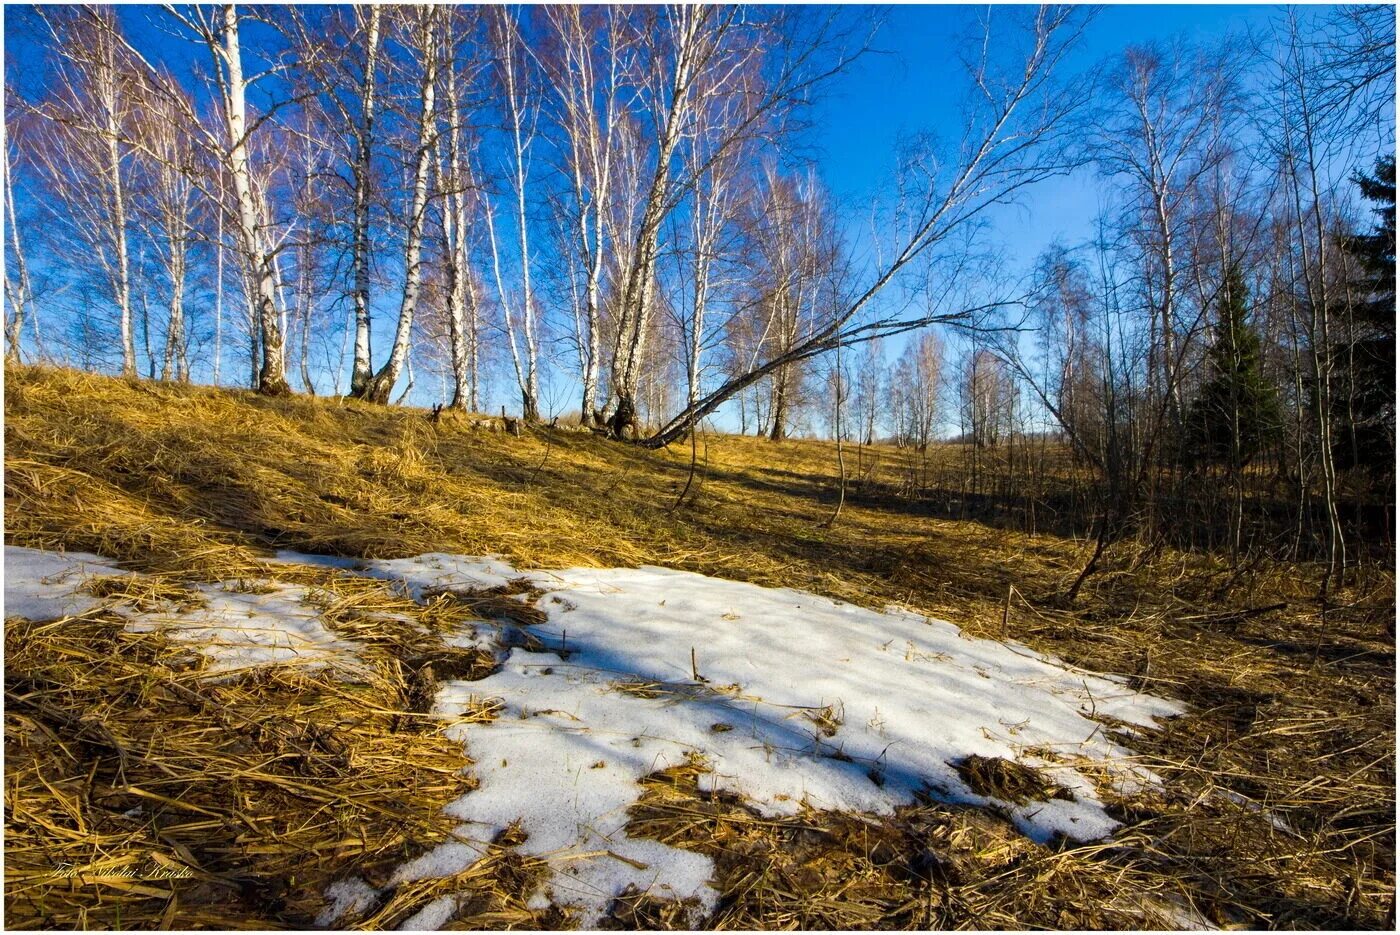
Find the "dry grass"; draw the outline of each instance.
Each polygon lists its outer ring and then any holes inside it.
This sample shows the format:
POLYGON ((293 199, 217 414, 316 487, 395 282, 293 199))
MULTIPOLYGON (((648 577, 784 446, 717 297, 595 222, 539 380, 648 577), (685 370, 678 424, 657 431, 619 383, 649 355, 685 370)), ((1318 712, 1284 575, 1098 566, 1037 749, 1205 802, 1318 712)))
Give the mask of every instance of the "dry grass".
MULTIPOLYGON (((443 722, 427 716, 438 678, 482 678, 496 667, 488 654, 445 646, 432 630, 456 629, 476 617, 454 606, 450 622, 433 602, 421 608, 378 583, 329 570, 294 569, 289 577, 309 586, 325 620, 365 645, 355 677, 286 665, 211 677, 205 658, 157 633, 129 633, 122 617, 104 608, 56 621, 5 621, 6 924, 17 928, 307 928, 324 908, 327 885, 355 874, 382 888, 399 864, 450 838, 453 826, 440 810, 474 786, 461 745, 442 736, 443 722)), ((549 916, 525 908, 517 885, 520 860, 500 847, 459 878, 394 886, 371 908, 378 925, 395 926, 441 894, 470 893, 484 925, 547 925, 549 916)), ((88 578, 87 591, 139 608, 192 604, 192 592, 167 576, 127 575, 88 578)), ((499 706, 485 699, 461 719, 491 720, 499 706)))
MULTIPOLYGON (((674 509, 690 463, 687 450, 647 452, 573 432, 538 430, 519 438, 475 430, 449 414, 435 425, 420 411, 302 398, 269 400, 238 392, 122 382, 59 370, 6 369, 6 538, 16 544, 98 552, 168 582, 277 576, 322 589, 327 625, 374 647, 396 689, 362 742, 435 744, 434 734, 414 729, 434 679, 480 674, 484 659, 445 658, 431 636, 476 617, 483 601, 511 601, 528 617, 528 595, 437 595, 423 608, 374 586, 268 566, 260 559, 275 547, 379 558, 439 551, 502 555, 520 566, 660 564, 767 584, 797 586, 868 606, 898 601, 952 619, 979 636, 1009 636, 1088 668, 1128 675, 1146 689, 1186 700, 1193 710, 1164 731, 1126 740, 1166 782, 1161 792, 1116 803, 1125 826, 1113 840, 1085 847, 1033 844, 990 813, 925 803, 879 823, 833 814, 764 822, 737 802, 709 800, 684 775, 653 778, 631 830, 714 855, 724 896, 715 927, 1152 927, 1171 924, 1167 906, 1190 905, 1216 924, 1314 928, 1387 928, 1394 915, 1394 576, 1389 568, 1365 567, 1330 607, 1316 604, 1313 567, 1259 562, 1241 572, 1210 556, 1115 546, 1072 610, 1056 602, 1087 556, 1085 543, 934 517, 928 505, 875 495, 852 497, 835 527, 823 528, 834 494, 834 456, 822 443, 711 437, 698 491, 674 509), (425 624, 429 638, 395 621, 407 616, 425 624), (1238 611, 1281 602, 1287 607, 1249 616, 1238 611)), ((96 854, 127 846, 112 811, 69 814, 89 770, 109 797, 119 755, 88 740, 68 743, 51 776, 23 749, 7 766, 7 797, 49 822, 21 826, 13 804, 7 851, 27 846, 32 869, 91 834, 96 854)), ((280 916, 257 890, 233 898, 213 884, 199 896, 150 896, 130 925, 240 925, 304 924, 317 884, 334 876, 332 857, 308 870, 227 842, 228 857, 209 872, 248 876, 285 892, 280 916)), ((476 894, 460 906, 454 925, 533 926, 568 924, 524 910, 517 893, 534 868, 505 843, 458 882, 408 886, 357 924, 383 927, 454 886, 476 894)), ((75 691, 67 719, 97 711, 113 736, 129 737, 125 769, 148 769, 141 726, 181 712, 218 757, 219 718, 164 687, 139 708, 75 691)), ((414 842, 356 812, 361 844, 350 863, 414 849, 451 829, 435 813, 446 792, 413 796, 414 842)), ((89 659, 54 677, 142 685, 156 677, 120 668, 137 649, 155 661, 177 651, 152 636, 125 635, 98 616, 108 645, 138 647, 89 659)), ((67 894, 38 906, 7 876, 7 922, 65 926, 111 924, 114 916, 67 894)), ((171 665, 171 684, 247 693, 249 705, 288 705, 298 723, 318 724, 314 699, 330 688, 302 685, 217 688, 171 665)), ((681 925, 679 911, 639 894, 614 908, 615 925, 681 925)), ((895 490, 910 466, 900 452, 880 449, 867 488, 895 490)), ((209 789, 200 807, 262 820, 270 809, 209 789)), ((35 671, 65 663, 63 644, 22 631, 35 671)), ((7 746, 44 733, 11 721, 7 704, 7 746)), ((156 836, 140 846, 185 860, 156 836)), ((107 885, 87 889, 89 902, 117 898, 107 885)))

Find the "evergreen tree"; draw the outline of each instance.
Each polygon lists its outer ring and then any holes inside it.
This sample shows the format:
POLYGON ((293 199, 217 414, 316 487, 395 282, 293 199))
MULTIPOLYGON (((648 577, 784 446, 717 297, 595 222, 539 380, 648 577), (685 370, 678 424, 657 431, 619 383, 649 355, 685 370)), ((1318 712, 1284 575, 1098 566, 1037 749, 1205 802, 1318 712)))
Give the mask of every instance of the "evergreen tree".
POLYGON ((1373 176, 1358 175, 1355 180, 1363 196, 1377 206, 1373 209, 1380 219, 1372 234, 1349 237, 1343 247, 1357 261, 1358 275, 1351 281, 1351 315, 1353 326, 1351 337, 1332 350, 1341 390, 1336 395, 1338 433, 1334 455, 1341 468, 1367 467, 1386 477, 1393 471, 1395 455, 1395 365, 1396 291, 1395 268, 1396 204, 1396 165, 1393 155, 1380 159, 1373 176))
POLYGON ((1277 393, 1263 373, 1260 338, 1248 321, 1247 290, 1240 268, 1231 264, 1220 294, 1214 340, 1208 355, 1208 375, 1190 411, 1187 428, 1189 461, 1226 464, 1232 472, 1242 469, 1281 434, 1282 416, 1277 393))

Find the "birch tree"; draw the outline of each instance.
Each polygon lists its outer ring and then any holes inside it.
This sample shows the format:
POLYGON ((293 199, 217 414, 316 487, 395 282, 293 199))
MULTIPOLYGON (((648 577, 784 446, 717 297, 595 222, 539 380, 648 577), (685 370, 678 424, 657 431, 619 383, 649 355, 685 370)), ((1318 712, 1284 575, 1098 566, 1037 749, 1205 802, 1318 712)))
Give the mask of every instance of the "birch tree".
POLYGON ((381 7, 377 4, 370 4, 367 12, 357 6, 355 16, 363 31, 365 56, 360 91, 360 113, 354 136, 355 154, 353 173, 354 182, 353 259, 355 338, 350 393, 354 395, 366 392, 371 370, 371 360, 369 295, 370 291, 369 205, 371 195, 376 89, 380 39, 381 7))
POLYGON ((593 7, 551 4, 543 12, 555 46, 555 54, 544 59, 557 112, 553 121, 559 128, 568 183, 565 213, 572 249, 566 251, 573 270, 570 283, 581 383, 581 423, 587 427, 595 421, 601 362, 602 283, 616 175, 614 159, 619 143, 618 122, 627 103, 622 100, 624 82, 631 76, 630 52, 635 42, 624 6, 593 7))
POLYGON ((135 377, 137 368, 132 299, 128 220, 131 147, 125 143, 132 109, 130 60, 118 38, 114 11, 108 7, 40 8, 58 61, 59 77, 52 85, 52 97, 40 105, 39 112, 54 124, 40 161, 52 188, 68 203, 70 217, 102 267, 117 314, 122 374, 135 377))
MULTIPOLYGON (((7 361, 20 362, 23 358, 22 347, 24 328, 28 316, 33 316, 33 294, 20 235, 14 193, 13 168, 16 161, 8 128, 0 127, 0 156, 3 160, 4 190, 4 220, 9 232, 9 243, 4 245, 7 252, 8 261, 5 265, 4 281, 6 304, 5 330, 6 342, 5 356, 7 361)), ((32 326, 37 332, 37 320, 32 326)), ((7 89, 7 101, 10 96, 7 89)))
POLYGON ((146 161, 145 226, 154 252, 168 285, 166 338, 161 361, 161 379, 187 382, 190 374, 185 303, 191 251, 198 235, 195 175, 200 169, 194 142, 183 118, 186 109, 175 107, 160 94, 148 93, 142 107, 140 132, 154 157, 146 161))
MULTIPOLYGON (((784 125, 824 81, 841 71, 860 51, 840 29, 837 13, 774 9, 764 17, 735 6, 689 6, 648 9, 639 28, 646 41, 641 51, 643 120, 650 129, 646 158, 642 161, 635 219, 624 243, 618 242, 625 272, 617 286, 616 318, 610 372, 613 407, 607 423, 615 438, 635 427, 638 389, 653 321, 662 230, 668 214, 683 202, 711 161, 723 158, 734 148, 763 137, 778 138, 784 125), (680 148, 693 132, 698 108, 725 96, 733 101, 727 124, 712 136, 709 158, 686 165, 680 148)), ((647 444, 663 444, 680 436, 708 410, 671 427, 665 439, 655 436, 647 444)), ((686 407, 686 413, 698 412, 704 399, 686 407)))
POLYGON ((384 16, 381 3, 330 8, 313 22, 299 15, 292 17, 292 27, 305 60, 302 68, 305 79, 316 86, 329 119, 330 128, 342 142, 350 197, 350 227, 345 239, 349 255, 351 323, 354 333, 350 381, 350 395, 364 395, 373 377, 371 321, 371 271, 372 263, 371 210, 375 197, 377 137, 379 131, 380 86, 383 57, 384 16))
POLYGON ((237 240, 249 295, 249 306, 257 328, 258 359, 255 365, 257 390, 267 395, 283 395, 291 392, 285 376, 284 331, 285 310, 279 299, 280 285, 276 262, 281 247, 270 228, 266 186, 257 185, 259 177, 268 178, 267 167, 254 163, 252 143, 266 126, 276 109, 250 119, 247 104, 249 86, 283 71, 277 66, 251 77, 245 74, 240 40, 242 17, 234 3, 215 8, 189 7, 182 11, 167 5, 167 12, 188 28, 206 47, 211 62, 222 124, 220 137, 212 139, 232 188, 237 240))
POLYGON ((746 388, 791 365, 831 351, 839 342, 847 346, 880 336, 903 333, 935 323, 966 323, 1008 304, 1010 300, 993 297, 980 300, 957 293, 957 276, 945 278, 926 293, 923 309, 903 307, 877 309, 876 300, 901 274, 947 247, 952 269, 959 270, 958 239, 995 205, 1007 203, 1028 186, 1067 171, 1074 162, 1066 153, 1066 136, 1083 97, 1057 87, 1052 79, 1082 28, 1082 20, 1073 9, 1041 7, 1021 27, 1020 53, 1014 63, 994 61, 989 50, 1002 47, 987 37, 981 57, 968 64, 972 94, 961 139, 944 160, 935 158, 936 146, 904 162, 910 192, 897 214, 898 239, 862 284, 833 297, 822 324, 787 350, 768 357, 707 393, 696 404, 685 407, 643 443, 657 448, 682 436, 689 427, 746 388))
POLYGON ((1327 569, 1320 584, 1324 596, 1332 585, 1342 585, 1346 567, 1346 544, 1339 511, 1332 425, 1332 379, 1333 365, 1332 306, 1335 301, 1330 280, 1331 216, 1332 186, 1327 174, 1328 150, 1337 140, 1328 136, 1337 126, 1319 105, 1318 92, 1312 81, 1313 59, 1301 36, 1297 14, 1290 12, 1281 28, 1276 110, 1270 128, 1286 200, 1284 212, 1290 223, 1298 256, 1297 281, 1302 301, 1302 320, 1307 339, 1307 357, 1311 371, 1311 404, 1319 474, 1327 529, 1327 569))
POLYGON ((928 331, 911 340, 904 353, 893 366, 889 382, 891 416, 897 442, 924 452, 932 441, 943 410, 943 345, 936 332, 928 331))
MULTIPOLYGON (((764 266, 762 274, 766 290, 761 306, 768 353, 785 356, 819 325, 817 317, 824 276, 829 275, 833 256, 828 239, 831 234, 811 175, 804 180, 780 176, 769 166, 764 200, 758 203, 759 218, 756 238, 764 266)), ((771 441, 781 441, 786 435, 803 375, 800 360, 777 367, 771 376, 771 441)))
POLYGON ((496 213, 488 198, 484 208, 495 282, 514 371, 522 402, 522 417, 528 424, 539 421, 539 322, 532 282, 532 268, 527 201, 532 152, 539 116, 539 91, 532 74, 531 60, 514 13, 498 7, 491 16, 489 31, 495 74, 504 112, 504 124, 508 153, 506 170, 516 239, 519 280, 518 291, 506 288, 501 235, 497 233, 496 213))
POLYGON ((676 225, 674 253, 678 268, 679 294, 670 304, 680 342, 686 385, 686 405, 694 405, 702 391, 706 352, 718 342, 738 312, 730 301, 727 315, 724 303, 738 274, 732 253, 738 240, 734 229, 746 188, 741 178, 747 168, 747 147, 736 146, 717 156, 711 153, 714 145, 722 141, 725 129, 732 125, 734 101, 722 96, 699 106, 686 157, 686 171, 695 179, 683 220, 676 225), (726 280, 725 267, 732 269, 726 280))
POLYGON ((471 15, 459 8, 445 12, 443 25, 445 95, 436 147, 440 198, 442 263, 446 277, 445 296, 450 368, 454 379, 449 404, 451 408, 479 411, 479 341, 478 290, 472 262, 472 229, 480 194, 474 176, 467 127, 470 118, 465 95, 479 68, 479 57, 475 51, 475 36, 467 17, 471 15))
POLYGON ((1191 282, 1181 271, 1187 201, 1200 180, 1215 170, 1224 154, 1223 112, 1235 105, 1235 78, 1224 49, 1214 57, 1179 45, 1169 48, 1150 46, 1129 48, 1109 85, 1115 100, 1102 122, 1102 132, 1094 143, 1095 154, 1103 170, 1131 185, 1133 218, 1131 228, 1144 251, 1144 289, 1160 330, 1159 391, 1167 401, 1169 423, 1179 428, 1183 409, 1180 371, 1185 354, 1180 339, 1179 305, 1182 291, 1191 282))
POLYGON ((434 6, 400 8, 407 42, 417 58, 421 74, 419 83, 417 131, 410 157, 411 187, 404 218, 405 238, 403 265, 403 287, 394 339, 388 358, 360 392, 351 394, 373 402, 386 403, 407 362, 413 331, 413 323, 423 280, 423 245, 437 122, 435 111, 438 69, 441 56, 438 37, 438 20, 442 11, 434 6))

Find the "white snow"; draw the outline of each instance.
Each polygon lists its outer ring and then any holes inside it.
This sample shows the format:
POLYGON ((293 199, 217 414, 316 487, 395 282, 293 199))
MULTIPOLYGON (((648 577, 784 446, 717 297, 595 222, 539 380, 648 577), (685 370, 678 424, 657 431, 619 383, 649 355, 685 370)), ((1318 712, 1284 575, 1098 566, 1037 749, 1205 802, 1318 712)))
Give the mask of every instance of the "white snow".
POLYGON ((358 876, 330 884, 325 895, 331 900, 331 904, 317 916, 316 925, 323 928, 331 927, 344 916, 351 913, 358 914, 371 908, 381 893, 358 876))
POLYGON ((460 904, 456 896, 444 896, 434 900, 398 926, 400 931, 430 931, 439 929, 448 923, 460 904))
MULTIPOLYGON (((579 911, 583 926, 593 925, 628 884, 658 896, 697 900, 696 925, 715 902, 710 861, 699 855, 626 835, 627 808, 639 798, 638 779, 698 755, 710 767, 705 786, 738 793, 764 815, 792 815, 804 807, 887 813, 925 789, 948 801, 1000 807, 1028 835, 1043 841, 1058 833, 1080 841, 1102 837, 1115 828, 1086 776, 1021 752, 1032 747, 1106 764, 1127 782, 1150 783, 1158 778, 1131 762, 1132 753, 1106 737, 1097 714, 1147 728, 1183 709, 1175 703, 1131 691, 1119 680, 1089 674, 1017 645, 965 638, 953 624, 894 608, 880 613, 789 589, 773 589, 654 567, 524 573, 547 594, 536 603, 550 619, 530 631, 548 647, 542 652, 511 651, 501 671, 481 681, 446 683, 434 710, 451 719, 481 697, 497 697, 505 706, 493 724, 456 723, 448 730, 468 747, 480 786, 448 808, 463 823, 457 834, 478 843, 448 843, 400 868, 395 881, 452 875, 471 865, 494 835, 516 821, 529 836, 520 849, 551 862, 550 897, 579 911), (979 797, 962 783, 951 764, 973 753, 1043 766, 1074 798, 1018 805, 979 797), (816 722, 824 711, 840 719, 827 737, 816 722), (641 683, 660 695, 645 698, 620 688, 641 683)), ((522 576, 503 562, 436 556, 365 564, 365 574, 400 578, 410 594, 431 587, 478 588, 522 576)))
POLYGON ((475 558, 445 553, 427 553, 413 558, 389 560, 365 560, 281 550, 276 553, 274 562, 317 565, 355 571, 362 575, 400 583, 409 597, 421 602, 424 591, 445 587, 464 589, 488 589, 504 585, 522 575, 497 556, 475 558))
MULTIPOLYGON (((327 565, 392 582, 418 600, 429 589, 481 589, 526 577, 539 589, 547 622, 528 629, 545 647, 532 653, 508 638, 517 625, 475 623, 445 637, 450 644, 494 647, 503 667, 485 680, 445 682, 433 708, 471 757, 479 786, 450 805, 447 813, 460 822, 456 838, 399 867, 390 883, 455 875, 479 859, 498 833, 515 823, 528 835, 519 850, 547 861, 552 872, 528 903, 572 906, 584 927, 594 925, 628 886, 657 897, 691 900, 694 926, 714 907, 713 864, 703 855, 627 835, 628 809, 639 800, 643 776, 695 760, 705 764, 701 787, 736 793, 764 816, 794 815, 806 808, 887 814, 922 791, 948 802, 997 808, 1031 838, 1095 839, 1114 831, 1092 781, 1068 763, 1091 763, 1123 791, 1161 781, 1106 733, 1101 716, 1148 730, 1184 709, 1178 703, 1132 691, 1122 679, 1089 673, 1015 643, 967 639, 954 624, 893 607, 879 612, 789 589, 775 589, 656 567, 519 572, 501 559, 432 554, 410 559, 358 561, 284 552, 276 560, 327 565), (1072 796, 1019 805, 978 796, 961 781, 953 765, 971 754, 1017 760, 1041 768, 1072 796), (500 699, 500 715, 490 723, 469 723, 458 716, 484 699, 500 699)), ((132 627, 160 627, 211 655, 216 671, 290 661, 334 664, 351 676, 358 646, 324 628, 302 587, 267 582, 249 591, 229 583, 202 585, 206 607, 130 616, 132 627)), ((7 549, 6 601, 48 616, 52 608, 93 606, 72 593, 82 572, 114 572, 98 558, 7 549)), ((380 894, 357 877, 329 889, 324 926, 366 910, 380 894)), ((404 928, 437 928, 449 923, 460 902, 449 894, 424 907, 404 928)))
POLYGON ((295 663, 317 668, 330 664, 353 669, 355 655, 362 648, 355 642, 338 638, 320 622, 316 608, 307 602, 307 588, 271 582, 229 582, 196 587, 206 605, 197 609, 130 615, 128 628, 138 631, 160 629, 169 637, 191 643, 210 660, 209 672, 226 673, 262 665, 295 663))
POLYGON ((104 603, 101 599, 85 592, 81 587, 86 578, 93 575, 120 575, 125 573, 101 557, 87 553, 61 553, 8 545, 4 549, 4 618, 17 616, 36 621, 49 620, 82 613, 104 603))
POLYGON ((128 629, 139 632, 161 629, 170 637, 193 643, 197 650, 211 659, 210 672, 223 674, 260 665, 297 662, 319 667, 331 662, 343 668, 352 667, 359 644, 338 638, 319 621, 316 609, 306 601, 307 589, 273 582, 249 581, 200 585, 195 588, 205 606, 184 610, 173 607, 151 612, 138 612, 118 596, 100 599, 83 590, 84 582, 94 576, 131 574, 97 556, 83 553, 58 553, 13 546, 5 546, 5 615, 44 620, 82 613, 102 605, 126 617, 128 629))

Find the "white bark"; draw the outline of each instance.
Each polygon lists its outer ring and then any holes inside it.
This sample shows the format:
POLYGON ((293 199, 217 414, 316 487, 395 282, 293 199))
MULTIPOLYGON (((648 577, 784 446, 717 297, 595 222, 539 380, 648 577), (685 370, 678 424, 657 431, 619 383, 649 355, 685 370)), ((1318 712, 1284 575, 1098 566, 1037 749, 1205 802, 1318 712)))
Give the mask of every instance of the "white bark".
POLYGON ((277 283, 274 265, 275 255, 269 248, 266 232, 260 223, 263 213, 255 193, 249 155, 246 107, 246 86, 239 43, 239 18, 234 4, 226 4, 222 16, 222 46, 209 42, 223 81, 225 119, 228 138, 226 156, 228 172, 234 188, 240 243, 253 290, 252 300, 258 326, 261 357, 257 381, 259 392, 276 395, 288 393, 290 389, 286 381, 281 324, 282 313, 277 300, 277 283))
POLYGON ((606 7, 606 36, 599 49, 594 26, 585 20, 585 11, 580 6, 550 6, 546 14, 562 50, 551 75, 560 110, 558 121, 564 134, 572 199, 570 220, 584 286, 580 295, 575 284, 574 315, 582 385, 581 424, 590 426, 596 414, 601 342, 601 281, 607 241, 606 233, 614 186, 613 169, 619 90, 624 68, 624 11, 616 7, 606 7))
POLYGON ((439 53, 436 28, 438 15, 436 8, 427 7, 417 14, 422 17, 417 40, 423 63, 418 134, 415 155, 412 192, 406 222, 404 265, 404 284, 395 336, 389 357, 360 396, 375 402, 387 403, 408 358, 414 317, 421 289, 422 271, 422 246, 428 196, 429 175, 432 164, 436 126, 435 99, 439 53))
POLYGON ((184 305, 189 248, 194 236, 194 187, 190 176, 192 148, 177 110, 161 106, 161 101, 151 100, 148 122, 142 130, 154 158, 150 160, 152 241, 169 283, 167 333, 162 359, 161 378, 188 381, 189 372, 184 305))
POLYGON ((37 109, 53 126, 50 145, 35 150, 38 163, 69 208, 70 218, 108 280, 111 300, 117 313, 122 374, 133 377, 137 370, 132 311, 130 263, 127 235, 128 211, 126 126, 131 107, 129 56, 119 38, 111 8, 87 8, 61 11, 39 8, 40 15, 46 24, 62 67, 52 97, 37 109))
POLYGON ((129 376, 136 375, 136 358, 132 323, 130 293, 130 270, 126 224, 126 200, 124 193, 121 144, 122 131, 118 109, 118 79, 116 66, 109 41, 101 54, 97 89, 103 110, 107 156, 106 170, 110 202, 112 235, 115 253, 117 297, 122 347, 122 373, 129 376))
MULTIPOLYGON (((355 340, 351 379, 351 394, 357 395, 365 391, 372 376, 369 302, 370 294, 369 204, 372 180, 371 168, 376 99, 376 75, 379 55, 381 8, 378 4, 370 4, 365 25, 365 69, 362 80, 360 121, 355 133, 356 154, 352 168, 354 176, 354 210, 352 238, 354 291, 355 340)), ((361 12, 356 9, 357 20, 361 12)))
POLYGON ((539 420, 539 358, 536 313, 531 276, 532 263, 526 210, 530 152, 534 134, 535 108, 518 55, 526 51, 514 15, 501 9, 493 22, 498 70, 504 100, 511 147, 511 170, 520 275, 520 305, 516 308, 505 285, 493 210, 487 205, 486 214, 495 278, 516 377, 522 400, 522 417, 527 423, 539 420))
POLYGON ((15 209, 12 172, 14 167, 4 129, 0 126, 0 146, 3 150, 4 193, 6 222, 10 233, 10 261, 5 271, 5 287, 9 313, 5 319, 6 347, 6 359, 15 362, 22 361, 23 328, 32 305, 32 296, 27 267, 19 233, 15 209))
POLYGON ((224 176, 220 171, 219 180, 218 198, 215 206, 216 230, 214 245, 216 255, 215 272, 215 327, 214 354, 212 380, 214 385, 218 386, 222 353, 224 270, 224 233, 223 229, 225 208, 224 201, 224 176))
MULTIPOLYGON (((457 409, 476 408, 475 375, 475 301, 470 301, 471 273, 469 228, 471 179, 464 159, 463 120, 457 61, 449 60, 447 64, 445 114, 447 148, 442 152, 442 133, 439 137, 439 186, 443 195, 442 209, 443 261, 447 276, 447 314, 453 387, 449 406, 457 409)), ((445 37, 449 49, 453 47, 450 38, 445 37)))
POLYGON ((919 315, 880 314, 858 321, 890 283, 916 260, 974 223, 992 206, 1006 203, 1029 184, 1067 171, 1056 134, 1081 102, 1072 95, 1050 87, 1050 76, 1078 34, 1071 9, 1040 9, 1029 26, 1030 49, 1013 74, 993 82, 998 92, 991 93, 986 63, 974 68, 971 80, 984 94, 972 114, 954 163, 924 174, 928 185, 918 200, 909 199, 900 212, 906 228, 889 258, 881 263, 864 288, 848 297, 840 296, 822 322, 787 352, 777 354, 734 376, 677 414, 643 443, 658 448, 682 436, 689 428, 738 393, 788 366, 833 350, 839 342, 851 344, 944 321, 963 321, 1000 306, 1001 302, 966 303, 946 312, 932 308, 919 315))

